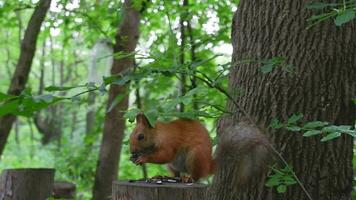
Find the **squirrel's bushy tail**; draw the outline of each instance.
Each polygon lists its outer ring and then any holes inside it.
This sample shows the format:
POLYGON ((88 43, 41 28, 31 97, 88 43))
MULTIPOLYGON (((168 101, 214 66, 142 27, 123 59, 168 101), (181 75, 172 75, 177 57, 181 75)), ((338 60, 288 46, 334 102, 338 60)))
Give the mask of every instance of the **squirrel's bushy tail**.
POLYGON ((258 128, 245 122, 242 122, 237 125, 231 126, 227 128, 222 132, 217 148, 215 156, 216 158, 217 171, 216 175, 218 174, 226 176, 226 179, 230 179, 230 183, 235 185, 242 186, 248 183, 255 178, 260 178, 265 173, 268 168, 269 161, 271 160, 271 145, 266 135, 262 134, 258 128))

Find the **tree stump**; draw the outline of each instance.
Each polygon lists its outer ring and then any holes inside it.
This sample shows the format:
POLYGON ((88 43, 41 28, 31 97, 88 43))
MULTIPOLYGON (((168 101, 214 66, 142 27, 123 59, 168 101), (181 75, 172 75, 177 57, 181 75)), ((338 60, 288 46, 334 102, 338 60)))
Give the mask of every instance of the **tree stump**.
POLYGON ((73 183, 62 181, 57 181, 53 183, 52 197, 57 198, 71 199, 75 198, 76 190, 76 185, 73 183))
POLYGON ((7 169, 3 171, 0 177, 0 200, 44 200, 50 197, 52 189, 54 178, 55 169, 47 169, 43 168, 35 169, 24 169, 7 169))
POLYGON ((168 200, 198 200, 205 199, 207 190, 207 185, 203 184, 196 183, 192 184, 178 183, 164 183, 160 185, 158 184, 147 183, 143 181, 130 182, 124 181, 114 181, 112 187, 112 200, 168 200))

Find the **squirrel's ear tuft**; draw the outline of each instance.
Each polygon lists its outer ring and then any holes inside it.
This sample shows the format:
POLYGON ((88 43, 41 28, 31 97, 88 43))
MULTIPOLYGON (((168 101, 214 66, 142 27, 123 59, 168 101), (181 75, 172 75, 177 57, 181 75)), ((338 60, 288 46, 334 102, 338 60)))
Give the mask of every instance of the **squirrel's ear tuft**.
POLYGON ((145 126, 145 127, 152 128, 152 127, 149 122, 146 116, 141 112, 137 114, 136 117, 136 122, 137 124, 141 124, 145 126))

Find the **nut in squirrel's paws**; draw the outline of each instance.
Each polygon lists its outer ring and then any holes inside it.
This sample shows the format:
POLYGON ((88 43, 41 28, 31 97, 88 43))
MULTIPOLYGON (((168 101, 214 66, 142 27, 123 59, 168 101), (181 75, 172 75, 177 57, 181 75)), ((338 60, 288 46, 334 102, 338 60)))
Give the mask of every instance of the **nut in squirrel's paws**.
POLYGON ((141 156, 137 158, 134 162, 136 165, 140 165, 146 163, 147 161, 147 159, 145 157, 141 156))
POLYGON ((130 158, 130 162, 131 161, 137 165, 139 165, 145 163, 147 161, 146 158, 144 158, 142 154, 138 153, 133 153, 130 158))

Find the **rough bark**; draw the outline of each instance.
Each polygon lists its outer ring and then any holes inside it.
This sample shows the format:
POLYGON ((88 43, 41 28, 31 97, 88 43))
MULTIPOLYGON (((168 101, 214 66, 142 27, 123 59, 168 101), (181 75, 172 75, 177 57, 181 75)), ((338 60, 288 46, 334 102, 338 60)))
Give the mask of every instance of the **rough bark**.
MULTIPOLYGON (((304 121, 322 120, 335 124, 342 124, 353 125, 355 118, 355 106, 350 99, 355 98, 356 88, 356 23, 352 22, 337 28, 331 19, 307 30, 307 20, 314 12, 305 8, 308 0, 297 1, 289 0, 284 1, 266 0, 253 1, 241 0, 237 11, 234 16, 232 30, 233 55, 229 86, 230 92, 241 107, 260 124, 266 127, 270 124, 271 120, 276 117, 282 120, 287 120, 292 113, 304 113, 304 121), (259 64, 255 62, 240 62, 247 59, 260 60, 273 58, 277 56, 284 56, 287 64, 295 65, 295 73, 288 73, 278 67, 268 74, 261 73, 259 64)), ((314 199, 333 200, 351 200, 353 173, 352 169, 353 147, 353 138, 346 135, 332 141, 322 143, 319 136, 306 138, 300 133, 272 129, 268 131, 272 136, 275 147, 282 152, 282 155, 293 168, 296 174, 314 199)), ((264 200, 277 199, 300 200, 307 198, 298 185, 288 186, 287 193, 277 194, 275 190, 264 187, 254 187, 250 185, 248 189, 237 195, 234 199, 247 199, 264 200)), ((241 116, 237 115, 222 120, 220 132, 227 126, 237 124, 241 116)), ((228 101, 228 111, 236 111, 233 101, 228 101)))
POLYGON ((135 182, 133 183, 121 181, 119 182, 113 182, 112 188, 113 194, 112 200, 164 200, 195 200, 206 199, 206 195, 207 185, 197 183, 189 185, 182 183, 164 183, 161 185, 152 184, 148 184, 144 182, 135 182))
POLYGON ((44 200, 49 198, 51 194, 54 178, 54 169, 8 169, 4 170, 0 177, 0 200, 44 200))
POLYGON ((55 181, 53 185, 52 194, 51 196, 57 199, 59 198, 68 199, 72 199, 76 197, 76 186, 74 183, 62 181, 55 181))
MULTIPOLYGON (((127 109, 128 103, 127 86, 125 85, 121 86, 112 84, 109 90, 109 97, 107 107, 108 109, 114 101, 115 97, 119 95, 124 95, 124 97, 111 111, 107 113, 105 117, 103 138, 100 147, 100 152, 97 167, 93 192, 93 198, 97 200, 109 199, 111 195, 111 182, 117 178, 121 147, 124 134, 125 124, 124 114, 123 111, 127 109)), ((119 26, 114 47, 114 53, 122 52, 125 53, 131 53, 135 50, 139 36, 139 29, 140 13, 132 7, 132 3, 131 0, 125 0, 123 7, 123 15, 121 23, 119 26)), ((134 59, 130 56, 125 58, 119 59, 114 58, 114 60, 111 71, 111 75, 116 75, 124 72, 133 66, 134 59)))
MULTIPOLYGON (((8 90, 8 94, 19 95, 24 89, 28 79, 32 63, 36 48, 36 44, 42 23, 44 21, 46 13, 50 6, 51 0, 41 0, 36 7, 31 17, 24 35, 24 38, 21 44, 21 49, 19 58, 17 64, 16 69, 13 75, 10 86, 8 90)), ((13 115, 7 115, 0 118, 0 156, 1 156, 5 147, 11 128, 13 124, 17 117, 13 115)))

